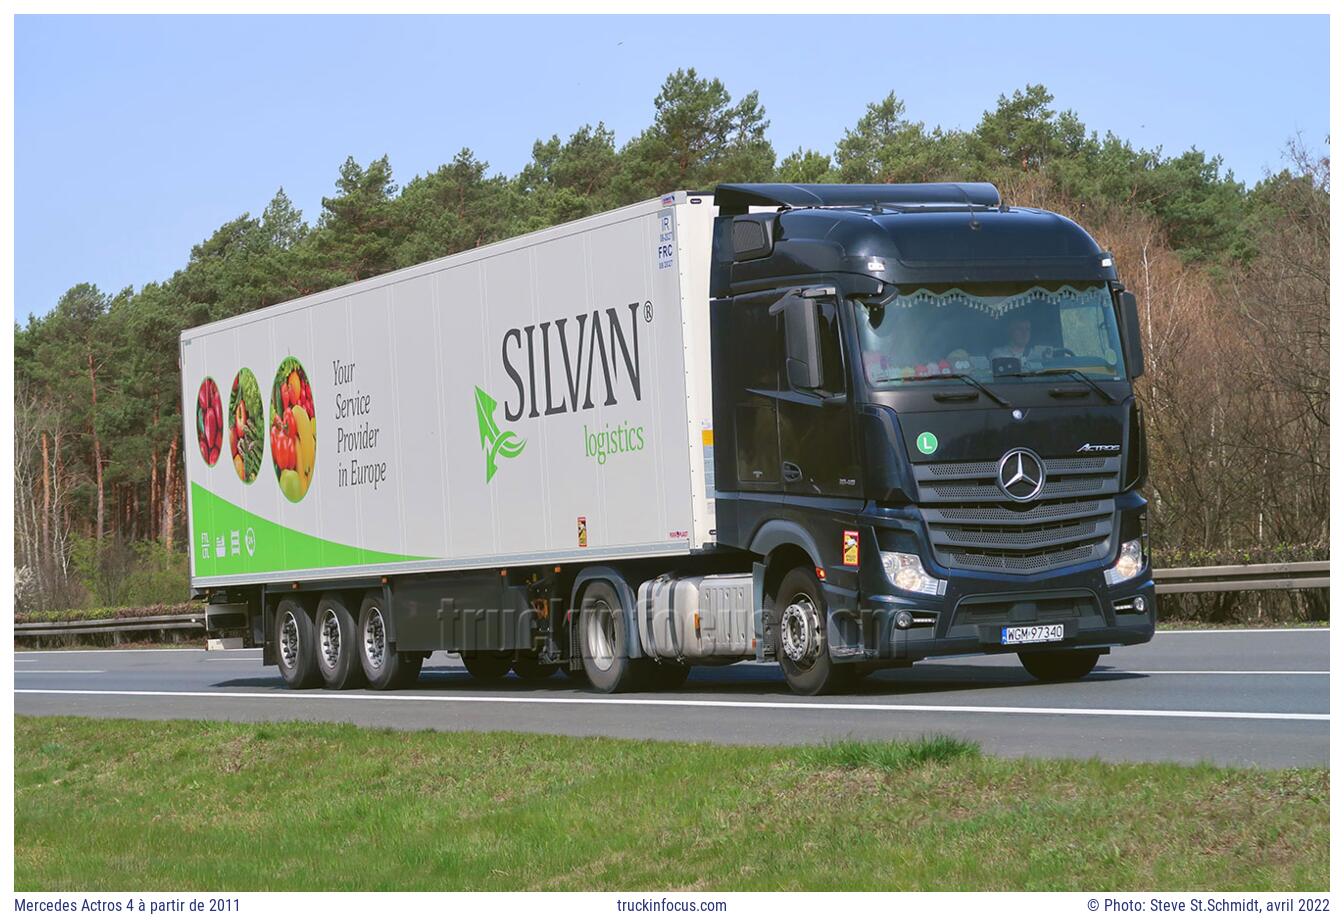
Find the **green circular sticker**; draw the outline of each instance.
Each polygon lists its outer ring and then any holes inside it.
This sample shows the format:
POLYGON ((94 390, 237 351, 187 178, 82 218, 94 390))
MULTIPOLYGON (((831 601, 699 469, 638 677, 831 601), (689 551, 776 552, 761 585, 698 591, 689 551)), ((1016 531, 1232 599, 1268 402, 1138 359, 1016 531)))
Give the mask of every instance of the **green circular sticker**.
POLYGON ((919 434, 916 441, 917 447, 923 454, 930 455, 934 453, 938 447, 938 439, 933 433, 926 431, 919 434))

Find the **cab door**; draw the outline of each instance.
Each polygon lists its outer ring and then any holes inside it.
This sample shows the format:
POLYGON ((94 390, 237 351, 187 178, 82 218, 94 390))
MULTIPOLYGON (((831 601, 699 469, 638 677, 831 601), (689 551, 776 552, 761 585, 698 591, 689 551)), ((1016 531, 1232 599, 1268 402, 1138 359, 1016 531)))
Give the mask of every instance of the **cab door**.
MULTIPOLYGON (((860 494, 859 467, 855 451, 843 348, 840 309, 834 293, 804 291, 804 295, 815 315, 816 349, 814 358, 820 362, 813 386, 801 385, 787 373, 780 372, 780 388, 777 393, 781 484, 785 493, 814 496, 856 496, 860 494)), ((788 330, 780 338, 779 367, 787 370, 788 330)))

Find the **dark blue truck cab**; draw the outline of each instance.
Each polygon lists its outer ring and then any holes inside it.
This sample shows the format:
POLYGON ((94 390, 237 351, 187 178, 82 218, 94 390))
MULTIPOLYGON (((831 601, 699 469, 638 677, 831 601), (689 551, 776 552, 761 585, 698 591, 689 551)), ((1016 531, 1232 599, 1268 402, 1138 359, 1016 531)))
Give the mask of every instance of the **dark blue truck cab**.
POLYGON ((722 185, 717 188, 711 292, 717 534, 720 545, 749 553, 756 563, 762 613, 760 658, 779 660, 793 689, 806 694, 834 689, 859 673, 939 655, 1017 652, 1029 672, 1048 681, 1080 678, 1113 646, 1146 642, 1153 637, 1156 608, 1142 495, 1148 461, 1142 415, 1132 383, 1144 371, 1136 302, 1119 281, 1113 259, 1079 225, 1056 213, 1006 206, 988 184, 913 185, 722 185))

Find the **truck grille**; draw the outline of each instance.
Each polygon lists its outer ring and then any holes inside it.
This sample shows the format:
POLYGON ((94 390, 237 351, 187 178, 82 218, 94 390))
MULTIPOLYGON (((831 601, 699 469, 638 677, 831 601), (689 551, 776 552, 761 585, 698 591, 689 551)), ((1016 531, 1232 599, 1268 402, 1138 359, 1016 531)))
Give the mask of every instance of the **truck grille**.
POLYGON ((944 566, 1010 574, 1033 574, 1108 557, 1116 520, 1114 495, 1119 491, 1120 457, 1044 459, 1046 483, 1037 501, 1020 505, 1007 499, 997 485, 997 461, 916 465, 919 508, 929 532, 934 558, 944 566))

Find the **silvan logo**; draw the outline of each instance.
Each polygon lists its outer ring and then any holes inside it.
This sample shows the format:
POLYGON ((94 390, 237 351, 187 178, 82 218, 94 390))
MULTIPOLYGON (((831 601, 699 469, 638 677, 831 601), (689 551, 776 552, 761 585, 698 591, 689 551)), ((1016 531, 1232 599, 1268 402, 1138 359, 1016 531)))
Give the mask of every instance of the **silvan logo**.
POLYGON ((1118 452, 1121 446, 1117 444, 1099 444, 1095 445, 1086 443, 1078 448, 1077 452, 1118 452))
MULTIPOLYGON (((501 342, 501 355, 505 371, 516 386, 516 400, 503 402, 506 421, 554 415, 593 408, 594 370, 599 370, 599 399, 605 390, 604 406, 616 406, 621 365, 626 369, 629 390, 636 401, 642 399, 638 319, 640 303, 628 303, 629 317, 628 337, 617 308, 581 314, 573 318, 574 333, 567 332, 568 317, 507 330, 501 342), (560 380, 553 380, 553 367, 560 380)), ((649 304, 645 321, 652 315, 649 304)))
POLYGON ((497 471, 496 457, 514 458, 523 451, 527 440, 519 440, 513 431, 501 431, 494 418, 497 402, 480 388, 475 387, 475 401, 481 445, 486 454, 486 482, 489 483, 497 471))

